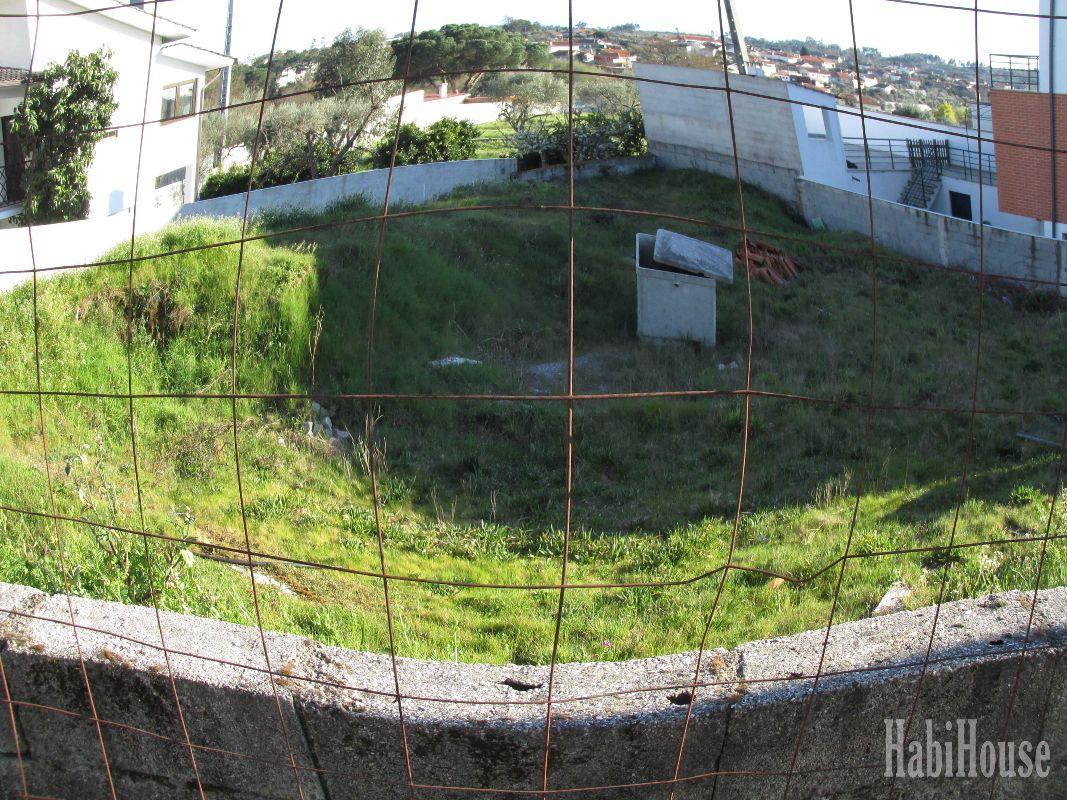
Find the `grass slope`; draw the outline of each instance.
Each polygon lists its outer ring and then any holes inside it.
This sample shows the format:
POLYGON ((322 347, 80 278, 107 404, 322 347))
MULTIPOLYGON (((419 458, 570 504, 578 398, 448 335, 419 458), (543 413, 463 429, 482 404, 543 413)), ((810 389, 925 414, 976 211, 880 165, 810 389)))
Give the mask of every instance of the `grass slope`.
MULTIPOLYGON (((52 493, 45 468, 37 408, 32 286, 0 296, 0 505, 0 540, 0 580, 134 603, 150 603, 154 587, 160 606, 256 625, 247 571, 218 560, 246 548, 341 569, 315 569, 257 556, 263 624, 356 648, 387 650, 382 580, 354 573, 380 570, 367 462, 377 458, 388 573, 463 583, 550 585, 559 583, 566 517, 566 405, 537 397, 562 388, 568 331, 569 236, 563 184, 513 184, 468 191, 389 221, 379 273, 375 272, 378 222, 353 220, 376 212, 355 203, 319 217, 263 219, 247 245, 206 246, 238 239, 236 223, 189 221, 138 241, 137 256, 187 251, 134 261, 132 299, 128 262, 39 283, 40 364, 52 493), (351 430, 356 447, 339 454, 324 439, 307 437, 308 401, 245 398, 235 403, 242 492, 238 491, 231 401, 230 359, 239 262, 237 390, 246 395, 382 392, 434 399, 324 402, 335 424, 351 430), (127 346, 132 362, 137 457, 135 471, 128 398, 127 346), (455 401, 439 396, 490 393, 522 396, 514 401, 455 401), (196 539, 200 545, 176 545, 112 528, 196 539), (482 364, 435 369, 429 362, 453 354, 482 364), (375 338, 370 360, 367 343, 376 273, 375 338), (47 520, 53 498, 60 515, 92 523, 47 520), (365 437, 367 414, 377 418, 375 439, 365 437)), ((945 599, 1034 585, 1057 480, 1056 450, 1015 437, 1020 429, 1055 437, 1058 422, 1036 413, 1062 406, 1067 341, 1063 308, 1046 297, 995 287, 984 296, 978 407, 969 438, 980 302, 974 277, 909 265, 880 252, 875 288, 864 238, 810 231, 775 200, 751 188, 744 197, 747 222, 806 266, 788 287, 751 286, 753 388, 745 476, 733 565, 715 608, 708 644, 719 646, 826 625, 847 545, 836 622, 864 616, 896 580, 913 589, 912 605, 934 602, 946 577, 945 599), (879 410, 871 419, 854 405, 869 397, 872 381, 879 410), (948 551, 955 527, 955 543, 1027 539, 948 551), (877 294, 877 360, 871 354, 875 290, 877 294), (767 572, 806 579, 778 586, 767 572), (963 504, 960 477, 969 465, 963 504)), ((739 211, 733 181, 681 170, 579 183, 577 203, 706 220, 709 226, 598 210, 577 212, 574 221, 576 389, 580 393, 722 389, 711 397, 581 400, 575 402, 572 536, 560 648, 561 659, 621 659, 696 647, 719 588, 720 574, 687 582, 726 564, 738 505, 745 405, 741 397, 748 350, 749 302, 745 276, 719 291, 719 346, 641 344, 635 337, 634 233, 666 226, 735 248, 739 211), (661 587, 595 588, 650 581, 677 583, 661 587)), ((414 657, 543 663, 550 659, 558 591, 468 588, 392 580, 397 654, 414 657)), ((1041 565, 1044 586, 1067 581, 1063 545, 1053 540, 1041 565)), ((1064 520, 1057 504, 1051 530, 1062 535, 1064 520)))

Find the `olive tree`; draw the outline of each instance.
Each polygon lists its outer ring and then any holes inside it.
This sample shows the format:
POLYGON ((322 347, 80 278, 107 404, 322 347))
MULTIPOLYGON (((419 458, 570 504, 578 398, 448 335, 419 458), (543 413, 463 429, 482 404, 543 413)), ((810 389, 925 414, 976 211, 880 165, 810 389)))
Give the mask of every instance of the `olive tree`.
POLYGON ((534 119, 541 116, 558 113, 565 109, 568 99, 568 85, 564 80, 550 73, 525 73, 519 72, 496 75, 486 82, 487 95, 501 100, 500 119, 507 123, 515 132, 526 130, 534 119))

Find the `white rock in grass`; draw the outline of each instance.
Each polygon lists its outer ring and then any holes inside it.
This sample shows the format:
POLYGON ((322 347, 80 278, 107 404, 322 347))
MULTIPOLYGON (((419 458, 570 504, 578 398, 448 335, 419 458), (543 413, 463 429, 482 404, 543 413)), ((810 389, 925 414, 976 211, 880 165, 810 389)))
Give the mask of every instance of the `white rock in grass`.
POLYGON ((912 595, 911 589, 901 582, 895 582, 885 594, 873 611, 872 616, 877 617, 899 612, 906 610, 906 602, 912 595))
POLYGON ((315 401, 311 401, 311 407, 312 411, 317 415, 322 413, 323 410, 321 405, 315 401))
POLYGON ((436 367, 446 367, 466 365, 479 365, 483 362, 458 355, 451 355, 431 362, 431 366, 436 367))

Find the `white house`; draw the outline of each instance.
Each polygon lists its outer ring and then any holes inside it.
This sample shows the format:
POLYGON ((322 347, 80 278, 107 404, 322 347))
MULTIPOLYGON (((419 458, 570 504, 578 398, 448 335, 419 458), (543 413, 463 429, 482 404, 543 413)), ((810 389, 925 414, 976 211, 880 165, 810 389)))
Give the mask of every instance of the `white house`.
POLYGON ((12 115, 25 96, 27 76, 65 58, 73 50, 86 53, 105 47, 112 51, 111 64, 118 74, 115 93, 118 106, 111 123, 113 129, 96 147, 94 162, 89 173, 90 219, 130 212, 137 195, 139 218, 167 219, 185 202, 195 199, 199 121, 206 73, 231 64, 233 59, 196 46, 195 29, 165 18, 166 5, 150 6, 116 0, 40 0, 40 18, 35 18, 38 0, 0 0, 0 116, 3 135, 3 179, 0 183, 0 219, 13 217, 20 209, 21 156, 9 132, 12 115), (145 120, 143 148, 141 144, 141 127, 145 120), (154 8, 159 8, 159 16, 153 19, 154 8), (136 183, 140 163, 139 193, 136 183))

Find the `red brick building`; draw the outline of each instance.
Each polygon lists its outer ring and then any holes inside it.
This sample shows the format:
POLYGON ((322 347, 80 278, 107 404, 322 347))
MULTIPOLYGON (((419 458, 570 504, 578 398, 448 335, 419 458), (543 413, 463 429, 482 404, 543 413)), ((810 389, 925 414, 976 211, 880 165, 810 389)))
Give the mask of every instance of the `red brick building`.
MULTIPOLYGON (((1053 161, 1050 116, 1050 95, 1042 92, 993 90, 990 94, 996 149, 1000 211, 1047 221, 1053 220, 1053 161)), ((1055 94, 1056 166, 1057 222, 1067 223, 1067 95, 1055 94)))

